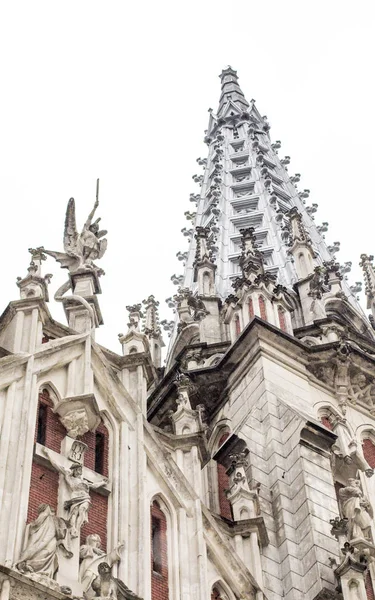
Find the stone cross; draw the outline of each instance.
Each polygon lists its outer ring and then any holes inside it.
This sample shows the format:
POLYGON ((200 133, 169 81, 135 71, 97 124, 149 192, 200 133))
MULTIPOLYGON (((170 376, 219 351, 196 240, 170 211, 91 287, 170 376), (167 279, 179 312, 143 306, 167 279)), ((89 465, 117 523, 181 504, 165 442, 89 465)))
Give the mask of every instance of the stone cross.
POLYGON ((36 453, 48 460, 55 470, 60 473, 57 514, 68 522, 68 544, 73 555, 70 559, 59 553, 59 569, 56 577, 59 585, 70 587, 74 594, 81 594, 82 590, 79 581, 80 528, 88 521, 91 489, 105 488, 109 492, 108 481, 99 474, 83 466, 84 455, 87 445, 66 435, 62 443, 61 455, 38 444, 36 453))

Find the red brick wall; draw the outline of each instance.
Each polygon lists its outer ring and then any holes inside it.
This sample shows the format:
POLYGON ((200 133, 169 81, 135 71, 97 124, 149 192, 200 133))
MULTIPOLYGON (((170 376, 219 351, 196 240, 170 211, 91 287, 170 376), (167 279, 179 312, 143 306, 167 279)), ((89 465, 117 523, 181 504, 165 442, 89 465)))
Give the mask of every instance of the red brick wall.
POLYGON ((366 439, 364 440, 363 441, 363 450, 364 456, 371 468, 375 468, 375 446, 371 440, 370 439, 366 439))
MULTIPOLYGON (((226 468, 223 464, 217 463, 218 489, 219 503, 220 511, 220 515, 228 519, 233 519, 231 504, 230 503, 226 496, 225 491, 229 489, 230 485, 229 477, 226 472, 226 468)), ((229 436, 228 431, 221 436, 219 440, 218 447, 220 447, 229 436)))
POLYGON ((58 483, 59 477, 58 473, 50 470, 43 466, 33 462, 32 468, 31 481, 29 496, 29 501, 27 522, 30 522, 36 519, 38 506, 43 503, 47 503, 57 510, 58 483))
POLYGON ((81 544, 84 544, 86 536, 94 533, 100 536, 103 550, 106 550, 107 546, 107 524, 108 502, 108 498, 96 492, 90 492, 91 504, 88 516, 89 522, 82 527, 81 532, 81 544))
POLYGON ((372 582, 371 576, 369 571, 367 571, 365 582, 366 592, 368 600, 375 600, 375 596, 374 589, 372 582))
POLYGON ((259 305, 260 315, 263 320, 267 321, 267 314, 265 301, 263 297, 261 296, 259 296, 258 302, 259 300, 259 305))
POLYGON ((155 500, 151 507, 151 594, 152 600, 168 600, 169 594, 168 569, 167 527, 167 521, 164 514, 155 500), (153 520, 158 522, 158 534, 159 536, 158 545, 160 552, 160 557, 154 557, 153 550, 153 528, 152 526, 153 520), (158 572, 154 571, 154 558, 159 565, 158 572))

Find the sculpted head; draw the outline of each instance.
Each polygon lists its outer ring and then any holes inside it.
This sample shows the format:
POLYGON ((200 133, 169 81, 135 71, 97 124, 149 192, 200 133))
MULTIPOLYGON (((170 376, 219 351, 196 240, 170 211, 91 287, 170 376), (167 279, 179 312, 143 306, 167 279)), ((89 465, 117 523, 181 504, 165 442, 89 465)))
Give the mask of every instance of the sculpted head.
POLYGON ((39 505, 37 510, 39 515, 46 511, 48 511, 52 514, 55 514, 55 510, 49 505, 45 503, 43 503, 39 505))
POLYGON ((72 465, 71 465, 70 469, 73 476, 78 478, 82 476, 82 471, 83 473, 82 467, 83 466, 77 463, 72 465))
POLYGON ((86 537, 86 544, 93 547, 100 548, 101 544, 101 539, 99 535, 97 534, 91 534, 86 537))
POLYGON ((102 562, 104 563, 100 563, 98 567, 98 573, 101 575, 111 573, 111 568, 108 563, 102 562))
POLYGON ((360 483, 360 481, 354 478, 348 478, 348 486, 351 487, 359 487, 360 483))

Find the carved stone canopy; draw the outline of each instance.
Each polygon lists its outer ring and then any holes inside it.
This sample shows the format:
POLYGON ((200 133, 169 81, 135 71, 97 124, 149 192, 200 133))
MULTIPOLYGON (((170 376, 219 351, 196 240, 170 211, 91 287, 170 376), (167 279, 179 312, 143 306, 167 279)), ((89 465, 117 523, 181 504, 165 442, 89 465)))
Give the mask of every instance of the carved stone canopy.
POLYGON ((61 422, 67 430, 69 436, 73 438, 84 435, 86 432, 95 430, 101 422, 96 400, 94 394, 87 394, 63 399, 54 409, 58 413, 61 422))

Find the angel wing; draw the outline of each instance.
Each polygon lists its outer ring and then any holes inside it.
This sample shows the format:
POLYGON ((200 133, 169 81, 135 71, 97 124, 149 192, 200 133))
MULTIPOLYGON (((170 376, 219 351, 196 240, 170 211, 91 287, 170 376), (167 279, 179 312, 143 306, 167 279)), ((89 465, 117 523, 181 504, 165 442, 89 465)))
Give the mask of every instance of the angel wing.
POLYGON ((65 220, 64 235, 64 249, 66 253, 75 256, 79 255, 79 235, 77 230, 75 210, 75 202, 74 198, 70 198, 67 207, 65 220))
POLYGON ((77 269, 80 263, 79 258, 77 255, 61 253, 62 252, 50 251, 43 248, 43 252, 53 257, 55 260, 61 264, 61 268, 67 268, 72 270, 77 269))
POLYGON ((107 248, 108 243, 107 239, 104 239, 100 241, 99 246, 99 252, 98 257, 99 259, 102 258, 107 248))

